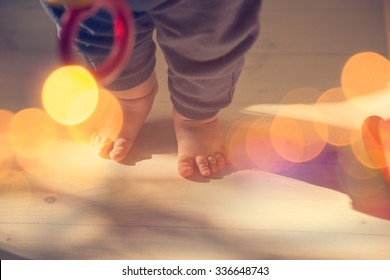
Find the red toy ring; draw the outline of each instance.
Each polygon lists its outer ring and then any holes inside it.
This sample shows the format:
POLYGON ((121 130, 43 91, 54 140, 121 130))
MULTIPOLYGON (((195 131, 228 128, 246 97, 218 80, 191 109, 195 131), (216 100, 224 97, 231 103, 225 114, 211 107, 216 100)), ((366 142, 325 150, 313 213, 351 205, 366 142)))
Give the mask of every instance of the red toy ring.
POLYGON ((95 14, 101 9, 105 9, 112 14, 114 24, 114 39, 113 46, 106 60, 98 67, 94 73, 95 77, 102 83, 112 81, 120 72, 126 64, 132 52, 135 38, 135 31, 134 22, 131 11, 127 3, 123 0, 97 0, 90 6, 79 8, 71 8, 67 9, 61 19, 61 23, 60 42, 59 46, 61 59, 66 64, 76 64, 72 46, 73 42, 73 38, 77 37, 80 24, 82 21, 95 14))

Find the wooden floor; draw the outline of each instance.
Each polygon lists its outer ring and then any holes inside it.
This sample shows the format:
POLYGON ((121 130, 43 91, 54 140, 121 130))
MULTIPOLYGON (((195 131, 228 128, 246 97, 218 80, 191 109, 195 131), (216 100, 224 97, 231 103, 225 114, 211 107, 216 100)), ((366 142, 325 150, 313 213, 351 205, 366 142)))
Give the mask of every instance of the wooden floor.
MULTIPOLYGON (((382 2, 378 0, 264 0, 262 15, 262 34, 247 56, 246 65, 237 87, 234 103, 221 114, 233 163, 223 175, 205 181, 200 178, 182 179, 176 173, 176 147, 170 115, 171 108, 166 85, 166 65, 159 51, 157 71, 160 82, 160 91, 153 109, 142 131, 130 161, 123 165, 99 159, 89 147, 65 140, 58 140, 49 157, 33 163, 34 168, 45 164, 50 172, 39 175, 26 173, 15 160, 6 176, 0 177, 0 258, 62 259, 390 259, 390 189, 379 174, 365 168, 354 159, 350 145, 340 149, 328 144, 315 159, 299 164, 284 163, 285 169, 276 171, 273 167, 280 163, 280 157, 270 157, 265 148, 251 149, 250 132, 256 131, 256 125, 267 127, 287 93, 312 91, 306 101, 313 100, 330 88, 339 87, 342 69, 349 57, 359 52, 371 51, 387 56, 387 51, 382 2)), ((58 64, 55 48, 55 28, 39 6, 39 1, 21 0, 0 2, 0 108, 16 112, 28 107, 40 107, 39 94, 45 78, 58 64)), ((290 94, 290 103, 302 103, 303 94, 290 94)), ((344 122, 349 129, 360 129, 351 125, 357 114, 346 114, 350 119, 344 122)), ((340 113, 338 107, 332 107, 329 115, 340 113)), ((382 99, 387 104, 389 98, 382 99)))

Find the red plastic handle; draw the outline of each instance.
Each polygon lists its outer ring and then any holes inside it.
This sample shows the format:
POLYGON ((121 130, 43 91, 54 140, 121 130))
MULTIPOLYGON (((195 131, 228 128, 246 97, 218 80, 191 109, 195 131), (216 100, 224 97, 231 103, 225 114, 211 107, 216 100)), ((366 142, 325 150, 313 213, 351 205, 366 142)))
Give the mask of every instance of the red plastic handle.
POLYGON ((126 64, 132 52, 135 38, 135 27, 131 9, 125 0, 97 0, 91 6, 80 8, 69 8, 61 18, 61 23, 60 42, 59 46, 61 59, 66 64, 73 64, 77 63, 74 54, 72 46, 73 42, 73 38, 77 37, 81 22, 97 13, 101 9, 105 9, 113 16, 114 32, 114 42, 109 54, 105 61, 98 67, 94 73, 95 77, 102 83, 107 83, 113 80, 121 71, 126 64))

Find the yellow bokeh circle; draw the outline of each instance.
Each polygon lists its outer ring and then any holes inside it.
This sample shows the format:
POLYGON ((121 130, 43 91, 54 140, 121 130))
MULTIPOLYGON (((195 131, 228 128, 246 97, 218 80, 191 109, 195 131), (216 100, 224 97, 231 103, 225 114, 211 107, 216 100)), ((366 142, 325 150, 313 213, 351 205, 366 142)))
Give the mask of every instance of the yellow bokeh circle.
POLYGON ((24 158, 37 158, 42 156, 49 152, 54 145, 57 138, 57 125, 43 110, 35 108, 30 108, 17 112, 11 119, 7 128, 7 137, 12 149, 17 156, 24 158))
POLYGON ((99 95, 98 85, 90 72, 81 66, 71 65, 73 66, 65 66, 56 70, 48 77, 43 86, 42 97, 43 106, 48 115, 57 122, 64 125, 75 125, 82 122, 92 115, 98 103, 99 95))

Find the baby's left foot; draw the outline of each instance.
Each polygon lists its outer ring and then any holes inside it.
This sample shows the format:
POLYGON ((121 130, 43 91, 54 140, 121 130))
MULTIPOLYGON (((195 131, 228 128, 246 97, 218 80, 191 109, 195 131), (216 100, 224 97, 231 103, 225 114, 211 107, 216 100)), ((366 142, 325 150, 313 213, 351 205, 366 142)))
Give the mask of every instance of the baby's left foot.
POLYGON ((184 177, 191 177, 197 169, 202 176, 207 177, 218 173, 225 169, 226 165, 224 139, 217 117, 215 116, 209 119, 203 120, 193 120, 187 119, 181 115, 174 109, 173 112, 173 117, 178 145, 178 173, 184 177))

